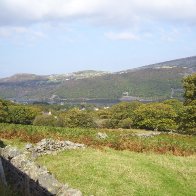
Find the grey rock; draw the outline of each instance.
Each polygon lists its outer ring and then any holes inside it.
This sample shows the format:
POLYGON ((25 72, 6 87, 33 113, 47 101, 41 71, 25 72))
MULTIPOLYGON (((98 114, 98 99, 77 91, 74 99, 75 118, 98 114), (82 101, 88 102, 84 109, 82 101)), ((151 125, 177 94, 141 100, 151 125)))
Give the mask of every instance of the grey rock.
POLYGON ((75 189, 69 188, 64 191, 57 194, 57 196, 82 196, 82 195, 81 191, 75 189))
POLYGON ((64 195, 69 188, 69 185, 68 184, 64 184, 61 188, 57 194, 57 196, 63 196, 63 193, 64 195))
POLYGON ((47 189, 50 193, 55 194, 57 194, 59 190, 64 185, 60 183, 54 178, 55 177, 51 175, 48 173, 44 173, 46 174, 42 174, 38 176, 38 181, 41 186, 47 189))
POLYGON ((105 133, 98 132, 97 135, 98 138, 100 139, 104 139, 108 138, 108 135, 105 133))
POLYGON ((39 142, 33 147, 29 148, 27 148, 27 150, 32 152, 33 157, 35 157, 47 154, 55 154, 60 151, 73 149, 84 148, 85 148, 85 145, 83 144, 74 143, 70 141, 63 141, 55 140, 57 141, 50 139, 44 139, 39 142))
POLYGON ((25 146, 25 149, 29 150, 33 148, 33 145, 29 143, 28 142, 25 146))
MULTIPOLYGON (((5 148, 1 149, 1 156, 5 158, 16 168, 27 175, 28 177, 39 184, 47 190, 52 194, 54 195, 65 196, 80 196, 82 195, 81 191, 74 189, 70 188, 67 184, 63 184, 58 181, 57 180, 45 167, 41 167, 37 164, 29 157, 29 153, 20 151, 16 148, 10 147, 12 146, 8 146, 5 148)), ((18 181, 21 183, 24 183, 28 180, 26 179, 18 181)), ((21 186, 27 186, 25 185, 27 184, 23 185, 21 186)), ((47 141, 48 143, 48 140, 44 140, 47 141)), ((42 144, 43 146, 43 141, 42 144)))
POLYGON ((1 152, 1 154, 5 159, 10 160, 15 157, 21 154, 21 151, 14 147, 8 146, 6 146, 1 152))

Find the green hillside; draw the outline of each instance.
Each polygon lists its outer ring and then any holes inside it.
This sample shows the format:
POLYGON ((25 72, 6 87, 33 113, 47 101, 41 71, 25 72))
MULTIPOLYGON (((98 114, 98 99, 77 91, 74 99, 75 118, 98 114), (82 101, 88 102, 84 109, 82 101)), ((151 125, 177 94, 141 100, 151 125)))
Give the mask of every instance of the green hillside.
POLYGON ((172 69, 143 69, 125 73, 121 74, 117 73, 118 74, 111 74, 100 77, 92 79, 78 80, 69 81, 60 85, 60 87, 56 89, 55 93, 61 97, 68 98, 76 98, 80 97, 89 98, 101 98, 116 99, 121 97, 123 92, 129 92, 129 95, 133 96, 146 97, 152 97, 165 98, 170 97, 171 92, 171 88, 177 89, 182 88, 181 81, 187 70, 183 68, 174 68, 172 69))
POLYGON ((50 98, 54 95, 58 95, 61 99, 75 99, 79 98, 100 99, 118 99, 122 97, 123 92, 128 92, 128 96, 141 97, 147 99, 163 99, 171 97, 171 92, 173 97, 177 98, 182 97, 182 84, 181 82, 183 77, 196 71, 196 55, 195 57, 191 57, 164 62, 135 69, 112 73, 89 70, 67 74, 44 76, 38 76, 31 74, 18 74, 8 78, 0 79, 0 98, 8 99, 9 98, 19 100, 19 99, 28 100, 28 99, 35 100, 46 100, 50 98))

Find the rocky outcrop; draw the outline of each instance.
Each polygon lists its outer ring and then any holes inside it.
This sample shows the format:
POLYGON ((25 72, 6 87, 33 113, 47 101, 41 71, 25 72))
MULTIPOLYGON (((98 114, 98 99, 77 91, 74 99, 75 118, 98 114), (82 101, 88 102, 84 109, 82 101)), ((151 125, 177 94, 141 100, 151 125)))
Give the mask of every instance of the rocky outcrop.
POLYGON ((25 146, 27 151, 32 152, 33 156, 38 156, 48 154, 55 154, 60 151, 66 150, 77 149, 81 149, 85 148, 85 146, 84 144, 74 143, 70 141, 62 141, 50 139, 43 139, 35 145, 33 146, 32 144, 28 144, 25 146))
MULTIPOLYGON (((27 151, 21 151, 14 147, 7 146, 4 148, 2 148, 0 152, 5 172, 6 180, 11 178, 12 186, 16 185, 18 187, 22 187, 22 194, 27 195, 46 195, 69 196, 82 196, 82 193, 78 190, 72 188, 67 185, 69 184, 63 184, 57 181, 57 179, 45 168, 40 166, 34 162, 31 158, 31 153, 27 151)), ((58 141, 54 143, 54 140, 43 140, 34 147, 27 145, 28 149, 32 149, 37 150, 41 154, 47 153, 55 150, 60 150, 65 149, 65 145, 69 149, 81 148, 85 147, 83 145, 75 144, 71 142, 60 142, 58 141), (44 153, 44 149, 46 150, 44 153)), ((15 189, 18 190, 18 188, 15 189)))

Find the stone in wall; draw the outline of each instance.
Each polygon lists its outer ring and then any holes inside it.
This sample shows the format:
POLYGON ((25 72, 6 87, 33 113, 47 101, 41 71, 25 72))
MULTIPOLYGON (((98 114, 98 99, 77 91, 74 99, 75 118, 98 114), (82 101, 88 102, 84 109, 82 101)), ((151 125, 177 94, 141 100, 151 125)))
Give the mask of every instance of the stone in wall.
MULTIPOLYGON (((53 175, 45 168, 40 166, 33 161, 32 160, 29 152, 25 151, 23 152, 19 150, 16 148, 10 146, 6 146, 6 147, 1 149, 0 151, 6 172, 4 173, 8 176, 6 176, 6 179, 11 179, 11 181, 15 183, 16 186, 21 188, 22 190, 23 188, 23 193, 24 195, 35 196, 55 195, 60 196, 82 196, 82 195, 81 191, 74 189, 73 189, 66 184, 63 184, 57 181, 53 175)), ((49 143, 47 139, 47 144, 48 144, 53 142, 51 141, 49 143)), ((42 140, 42 144, 44 143, 42 140)))

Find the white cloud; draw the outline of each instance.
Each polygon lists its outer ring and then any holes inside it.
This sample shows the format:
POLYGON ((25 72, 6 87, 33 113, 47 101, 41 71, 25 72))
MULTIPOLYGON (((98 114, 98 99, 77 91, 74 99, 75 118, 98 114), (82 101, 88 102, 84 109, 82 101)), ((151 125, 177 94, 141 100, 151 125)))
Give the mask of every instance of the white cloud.
POLYGON ((159 21, 161 20, 169 22, 174 22, 195 23, 196 19, 196 1, 194 0, 124 0, 119 1, 115 0, 0 0, 0 25, 17 25, 30 24, 38 22, 43 22, 57 20, 65 21, 74 20, 81 20, 86 19, 100 23, 110 24, 114 25, 131 24, 143 22, 148 21, 159 21))
POLYGON ((69 27, 70 23, 77 21, 82 21, 91 25, 109 26, 111 31, 105 34, 106 37, 112 40, 137 40, 141 37, 148 37, 147 34, 150 35, 154 34, 162 25, 164 30, 161 33, 161 39, 164 40, 171 41, 175 40, 178 35, 177 30, 167 33, 165 26, 174 26, 177 24, 189 26, 196 24, 196 0, 120 0, 122 1, 114 0, 0 0, 0 37, 10 37, 18 35, 29 37, 32 39, 44 37, 50 31, 43 30, 45 24, 52 26, 55 24, 55 28, 62 30, 69 27), (37 24, 40 28, 34 28, 37 24), (130 32, 140 32, 136 34, 130 32))
POLYGON ((14 43, 18 45, 22 45, 26 43, 29 45, 33 45, 37 40, 45 38, 46 36, 43 32, 30 28, 32 27, 15 26, 11 26, 1 27, 0 25, 0 38, 5 38, 13 43, 14 43))
POLYGON ((9 27, 5 26, 7 27, 0 27, 0 36, 3 37, 8 37, 12 36, 12 35, 17 33, 18 34, 22 34, 27 33, 28 29, 25 27, 9 27))
POLYGON ((132 33, 128 32, 122 32, 118 33, 110 32, 108 33, 106 33, 105 36, 110 39, 113 40, 138 40, 139 38, 140 37, 132 33))

